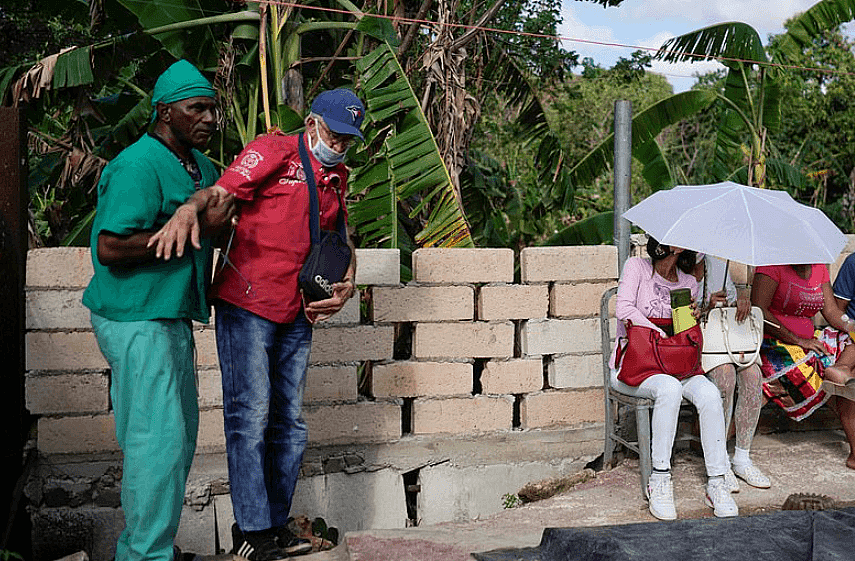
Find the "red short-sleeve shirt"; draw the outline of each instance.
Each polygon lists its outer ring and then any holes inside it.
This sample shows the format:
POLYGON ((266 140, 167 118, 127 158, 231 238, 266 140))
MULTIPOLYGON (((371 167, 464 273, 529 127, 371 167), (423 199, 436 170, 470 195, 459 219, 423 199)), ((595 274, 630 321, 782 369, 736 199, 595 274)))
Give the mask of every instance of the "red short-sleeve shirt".
POLYGON ((754 274, 762 274, 769 277, 778 283, 768 310, 780 321, 782 325, 798 336, 805 338, 813 338, 814 329, 812 318, 823 309, 824 301, 822 289, 823 284, 829 282, 830 278, 827 266, 822 264, 814 264, 811 269, 811 273, 808 279, 803 279, 788 265, 758 266, 754 274))
MULTIPOLYGON (((228 255, 230 265, 219 264, 211 289, 211 297, 229 302, 276 323, 286 323, 294 320, 302 306, 297 282, 299 272, 308 254, 310 246, 308 189, 295 135, 269 134, 258 138, 247 145, 217 183, 239 200, 239 221, 228 255)), ((347 168, 342 164, 326 169, 309 153, 318 188, 321 230, 334 230, 336 225, 337 214, 346 189, 347 168)))

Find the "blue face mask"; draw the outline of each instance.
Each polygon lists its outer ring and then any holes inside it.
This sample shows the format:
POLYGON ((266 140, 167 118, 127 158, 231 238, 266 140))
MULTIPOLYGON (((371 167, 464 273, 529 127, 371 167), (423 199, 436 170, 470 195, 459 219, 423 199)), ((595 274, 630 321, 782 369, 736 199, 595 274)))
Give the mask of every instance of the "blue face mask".
POLYGON ((346 151, 341 153, 334 150, 325 144, 316 128, 317 141, 313 147, 311 144, 311 135, 309 135, 309 149, 314 156, 320 163, 326 167, 333 167, 342 162, 346 155, 346 151))

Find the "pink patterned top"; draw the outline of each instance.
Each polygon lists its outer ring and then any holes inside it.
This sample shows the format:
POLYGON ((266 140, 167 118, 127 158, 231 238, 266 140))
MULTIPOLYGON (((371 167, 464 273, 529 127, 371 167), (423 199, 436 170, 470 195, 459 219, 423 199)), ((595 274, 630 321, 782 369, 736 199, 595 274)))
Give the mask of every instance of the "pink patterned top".
MULTIPOLYGON (((671 318, 670 291, 679 288, 690 288, 693 299, 698 297, 698 283, 694 276, 683 272, 677 269, 678 282, 670 282, 654 271, 651 260, 634 256, 626 261, 619 283, 616 299, 616 316, 619 321, 617 326, 617 342, 627 334, 623 321, 629 320, 635 325, 641 325, 659 330, 648 318, 671 318)), ((609 364, 614 367, 615 351, 618 347, 616 342, 609 364)))
POLYGON ((800 337, 809 339, 813 337, 814 329, 812 318, 822 310, 824 302, 822 287, 824 283, 830 282, 830 276, 827 266, 822 264, 813 264, 811 269, 811 273, 808 279, 803 279, 788 265, 761 266, 756 269, 755 274, 762 274, 770 278, 778 283, 768 310, 780 321, 781 325, 800 337))

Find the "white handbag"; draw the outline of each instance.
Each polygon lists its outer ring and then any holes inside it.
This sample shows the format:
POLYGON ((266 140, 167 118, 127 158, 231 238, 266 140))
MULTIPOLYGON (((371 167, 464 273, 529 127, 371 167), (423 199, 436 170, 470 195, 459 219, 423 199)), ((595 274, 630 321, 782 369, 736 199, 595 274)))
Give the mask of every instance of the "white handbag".
POLYGON ((744 368, 760 361, 759 353, 763 337, 763 311, 758 307, 754 306, 746 319, 740 323, 736 320, 737 309, 733 307, 714 308, 710 310, 705 321, 700 322, 703 335, 702 368, 706 372, 719 365, 729 363, 735 364, 737 368, 744 368))

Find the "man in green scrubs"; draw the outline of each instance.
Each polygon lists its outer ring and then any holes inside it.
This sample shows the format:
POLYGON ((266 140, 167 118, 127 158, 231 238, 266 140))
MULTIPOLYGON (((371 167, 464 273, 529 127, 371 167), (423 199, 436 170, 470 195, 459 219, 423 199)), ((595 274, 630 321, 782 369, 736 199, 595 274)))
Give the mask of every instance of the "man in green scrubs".
POLYGON ((121 500, 126 524, 116 548, 116 561, 141 560, 173 561, 178 552, 173 544, 183 502, 185 485, 195 450, 198 422, 198 412, 193 339, 191 320, 208 323, 210 310, 205 296, 211 273, 210 237, 233 217, 234 202, 208 189, 219 178, 216 168, 201 152, 216 127, 215 92, 206 78, 191 64, 183 60, 172 65, 158 79, 152 97, 154 128, 118 155, 104 170, 98 188, 98 205, 91 238, 94 275, 82 299, 90 310, 93 328, 101 350, 111 368, 111 395, 118 441, 124 456, 121 500), (194 249, 170 259, 161 257, 148 240, 190 198, 206 202, 201 220, 203 239, 194 249))

